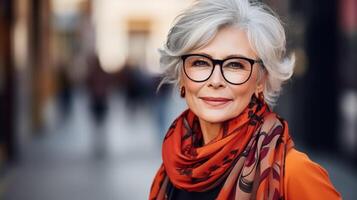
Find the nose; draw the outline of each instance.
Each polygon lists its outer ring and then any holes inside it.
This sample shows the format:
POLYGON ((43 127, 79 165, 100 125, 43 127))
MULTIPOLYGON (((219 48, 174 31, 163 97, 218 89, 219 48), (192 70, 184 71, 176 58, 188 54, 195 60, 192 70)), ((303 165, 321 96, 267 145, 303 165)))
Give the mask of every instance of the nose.
POLYGON ((216 66, 215 66, 211 76, 208 81, 209 81, 209 85, 208 86, 215 88, 225 87, 226 85, 225 81, 221 72, 221 70, 220 65, 216 64, 216 66))

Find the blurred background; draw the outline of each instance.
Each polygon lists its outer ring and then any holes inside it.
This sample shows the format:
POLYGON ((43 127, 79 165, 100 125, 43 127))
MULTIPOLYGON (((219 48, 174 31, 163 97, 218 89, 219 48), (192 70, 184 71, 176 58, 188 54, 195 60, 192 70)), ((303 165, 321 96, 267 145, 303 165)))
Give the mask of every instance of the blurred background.
MULTIPOLYGON (((178 97, 178 89, 167 85, 156 94, 156 88, 160 79, 159 56, 157 49, 161 47, 175 16, 190 4, 193 0, 43 0, 0 0, 0 199, 13 200, 109 199, 147 199, 152 180, 161 162, 161 141, 171 121, 186 108, 185 102, 178 97)), ((357 0, 265 0, 283 18, 288 36, 288 52, 295 52, 297 59, 294 77, 288 82, 275 110, 289 122, 290 130, 298 149, 307 153, 311 159, 321 164, 328 172, 333 183, 346 199, 357 199, 357 0)))

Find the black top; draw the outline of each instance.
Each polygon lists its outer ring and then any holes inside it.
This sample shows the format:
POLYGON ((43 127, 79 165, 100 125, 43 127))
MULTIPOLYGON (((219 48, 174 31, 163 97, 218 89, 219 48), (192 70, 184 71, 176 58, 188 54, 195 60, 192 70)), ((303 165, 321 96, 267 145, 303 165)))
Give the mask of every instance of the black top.
POLYGON ((218 194, 223 186, 223 185, 225 181, 224 181, 219 185, 209 190, 202 192, 191 192, 181 189, 177 188, 169 181, 167 188, 167 190, 168 200, 198 200, 196 199, 203 200, 215 200, 218 195, 218 194))

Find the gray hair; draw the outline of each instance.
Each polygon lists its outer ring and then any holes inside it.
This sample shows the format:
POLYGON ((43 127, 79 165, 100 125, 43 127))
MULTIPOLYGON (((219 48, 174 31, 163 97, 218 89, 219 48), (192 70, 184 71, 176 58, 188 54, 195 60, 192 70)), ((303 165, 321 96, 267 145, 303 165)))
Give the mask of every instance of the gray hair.
POLYGON ((272 107, 275 105, 282 89, 282 84, 292 77, 295 60, 294 54, 288 57, 285 56, 286 46, 286 41, 284 29, 278 17, 272 10, 262 3, 256 2, 251 2, 248 0, 196 0, 194 4, 177 17, 167 36, 167 40, 163 48, 159 49, 160 55, 160 64, 164 69, 163 78, 159 86, 165 83, 170 83, 178 85, 181 78, 181 72, 182 64, 180 56, 186 54, 207 44, 217 33, 221 28, 229 26, 235 26, 240 28, 246 32, 249 41, 252 47, 263 62, 267 77, 265 87, 263 92, 266 102, 272 107))

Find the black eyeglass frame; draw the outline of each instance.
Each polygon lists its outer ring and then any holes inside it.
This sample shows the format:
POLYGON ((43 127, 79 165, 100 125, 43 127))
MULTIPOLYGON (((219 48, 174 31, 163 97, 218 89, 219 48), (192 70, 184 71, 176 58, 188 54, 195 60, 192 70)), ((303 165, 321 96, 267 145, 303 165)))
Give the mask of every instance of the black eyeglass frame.
POLYGON ((208 56, 201 54, 186 54, 181 56, 183 63, 182 63, 185 75, 191 80, 195 82, 204 82, 208 80, 212 75, 217 64, 220 66, 220 70, 221 74, 224 79, 224 80, 233 85, 240 85, 245 83, 249 80, 251 76, 253 71, 253 67, 255 63, 261 64, 263 67, 263 62, 260 60, 256 60, 245 57, 236 56, 234 57, 229 57, 225 59, 222 60, 218 59, 214 59, 208 56), (242 59, 247 61, 250 63, 251 67, 250 73, 248 77, 244 82, 240 83, 233 83, 227 80, 223 72, 223 63, 228 60, 230 60, 231 59, 242 59), (213 66, 213 67, 210 74, 206 79, 199 81, 193 80, 187 73, 184 65, 187 58, 191 56, 200 56, 204 57, 208 59, 212 62, 213 66))

